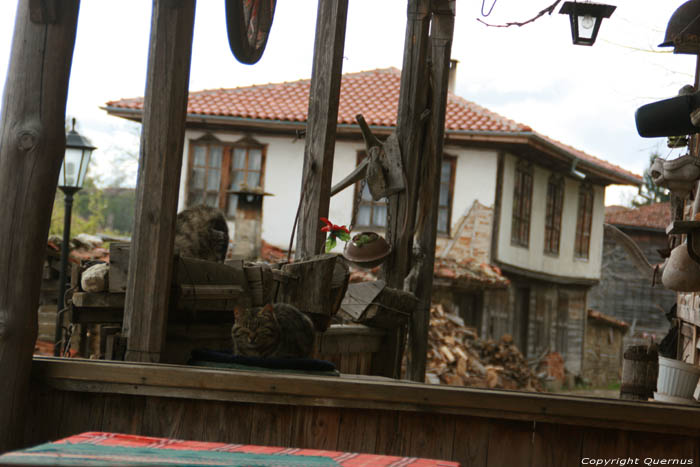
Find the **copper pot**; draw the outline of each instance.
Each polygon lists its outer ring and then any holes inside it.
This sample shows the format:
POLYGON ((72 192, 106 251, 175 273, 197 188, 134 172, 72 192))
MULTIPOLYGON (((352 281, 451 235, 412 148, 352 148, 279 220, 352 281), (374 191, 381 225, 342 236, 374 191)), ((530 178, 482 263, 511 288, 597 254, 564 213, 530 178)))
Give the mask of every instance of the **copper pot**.
POLYGON ((361 268, 372 268, 381 264, 391 252, 391 248, 385 239, 381 236, 374 232, 363 232, 352 237, 351 241, 347 242, 343 254, 346 259, 361 268))

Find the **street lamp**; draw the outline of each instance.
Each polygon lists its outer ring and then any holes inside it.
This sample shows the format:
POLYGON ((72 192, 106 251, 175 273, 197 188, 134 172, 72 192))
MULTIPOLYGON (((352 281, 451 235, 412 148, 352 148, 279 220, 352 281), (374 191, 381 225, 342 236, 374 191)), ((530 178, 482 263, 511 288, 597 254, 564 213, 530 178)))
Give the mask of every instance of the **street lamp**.
POLYGON ((92 152, 95 148, 89 140, 75 131, 76 120, 72 118, 72 130, 66 134, 66 149, 58 180, 58 187, 64 194, 65 210, 63 236, 59 276, 58 302, 56 320, 54 355, 59 357, 62 337, 62 318, 66 284, 66 271, 68 263, 70 234, 70 227, 73 195, 81 189, 86 175, 92 152))
POLYGON ((559 14, 569 14, 572 32, 572 39, 574 44, 592 46, 596 40, 603 18, 609 18, 616 8, 615 6, 591 3, 582 3, 568 1, 563 4, 559 14))

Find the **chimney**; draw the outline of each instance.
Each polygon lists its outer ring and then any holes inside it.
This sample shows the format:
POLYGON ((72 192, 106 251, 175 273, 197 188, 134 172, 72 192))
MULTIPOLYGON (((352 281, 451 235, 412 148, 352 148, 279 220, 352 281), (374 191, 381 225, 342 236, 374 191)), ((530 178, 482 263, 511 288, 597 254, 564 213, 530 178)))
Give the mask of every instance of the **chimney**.
POLYGON ((458 60, 450 59, 449 73, 448 84, 448 91, 454 93, 455 93, 456 89, 456 80, 458 60))

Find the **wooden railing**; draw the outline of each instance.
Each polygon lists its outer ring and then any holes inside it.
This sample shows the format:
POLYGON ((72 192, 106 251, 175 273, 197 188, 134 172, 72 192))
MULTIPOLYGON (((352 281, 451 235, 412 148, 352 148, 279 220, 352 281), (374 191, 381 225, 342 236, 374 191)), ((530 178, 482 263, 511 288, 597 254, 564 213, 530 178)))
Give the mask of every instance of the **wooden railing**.
POLYGON ((32 409, 26 418, 25 441, 29 445, 85 431, 96 430, 234 443, 249 443, 394 454, 457 460, 468 466, 505 465, 517 466, 578 465, 583 457, 691 458, 700 461, 700 408, 510 391, 475 389, 401 382, 384 378, 358 376, 326 377, 259 372, 231 371, 156 364, 142 364, 36 357, 33 364, 32 409))

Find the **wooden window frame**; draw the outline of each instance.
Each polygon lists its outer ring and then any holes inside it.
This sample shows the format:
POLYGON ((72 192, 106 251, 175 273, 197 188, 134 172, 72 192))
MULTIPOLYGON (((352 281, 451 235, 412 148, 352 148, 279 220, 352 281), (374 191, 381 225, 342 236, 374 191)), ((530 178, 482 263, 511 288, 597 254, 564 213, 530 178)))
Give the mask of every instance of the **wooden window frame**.
MULTIPOLYGON (((451 216, 453 207, 454 193, 454 189, 456 174, 456 169, 457 157, 455 156, 443 153, 442 163, 450 163, 450 179, 447 183, 448 185, 448 202, 445 208, 447 211, 447 223, 445 231, 441 230, 439 224, 437 227, 437 235, 450 237, 451 233, 451 216)), ((439 210, 443 208, 439 204, 439 199, 438 202, 438 221, 439 219, 439 210)), ((441 176, 440 185, 446 184, 442 180, 442 175, 441 176)), ((442 165, 440 168, 440 173, 442 174, 442 165)), ((439 190, 438 192, 438 198, 439 196, 439 190)))
MULTIPOLYGON (((223 211, 228 219, 235 217, 228 214, 228 195, 242 191, 228 189, 232 178, 231 169, 234 149, 260 149, 261 153, 260 178, 258 187, 249 191, 262 194, 264 190, 264 182, 266 166, 267 145, 259 142, 250 135, 246 135, 234 142, 223 142, 210 133, 203 136, 189 141, 187 177, 186 175, 185 207, 191 207, 191 184, 193 180, 194 158, 194 147, 201 145, 207 145, 206 161, 208 165, 209 146, 222 146, 222 156, 217 203, 217 207, 223 211)), ((246 152, 246 160, 245 175, 247 180, 249 158, 246 152)), ((207 192, 206 187, 206 171, 205 174, 205 197, 207 192)))
MULTIPOLYGON (((374 216, 374 206, 380 206, 387 205, 386 199, 382 199, 377 201, 360 199, 360 205, 370 205, 370 224, 368 225, 362 225, 356 224, 357 221, 355 212, 359 214, 359 207, 355 205, 357 204, 361 181, 355 184, 353 203, 353 216, 352 223, 354 227, 376 231, 384 231, 387 227, 371 223, 374 216)), ((456 167, 457 157, 449 154, 443 154, 443 163, 448 162, 450 165, 450 175, 448 196, 447 211, 447 225, 445 231, 441 231, 438 226, 437 235, 450 237, 451 223, 451 218, 454 196, 454 189, 456 173, 456 167)), ((366 150, 357 150, 356 164, 358 165, 363 161, 366 156, 366 150)), ((438 199, 438 210, 442 209, 440 208, 438 199)), ((443 184, 441 179, 441 185, 443 184)))
POLYGON ((511 244, 520 247, 529 248, 530 228, 531 218, 534 169, 532 164, 526 161, 520 160, 516 165, 513 194, 513 204, 511 228, 511 244))
POLYGON ((546 200, 545 232, 544 239, 544 253, 548 255, 558 256, 560 251, 561 227, 564 198, 565 188, 565 182, 562 176, 558 175, 552 174, 548 180, 546 200))
POLYGON ((578 259, 588 260, 590 253, 590 241, 592 225, 593 207, 595 196, 594 190, 592 184, 583 183, 579 188, 576 231, 574 250, 574 257, 578 259))

